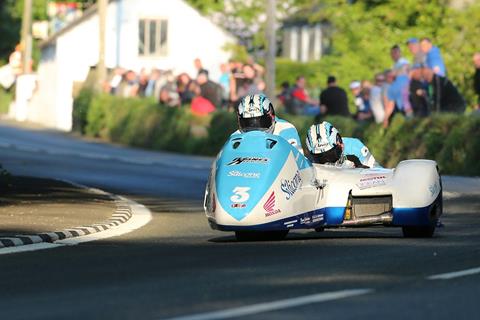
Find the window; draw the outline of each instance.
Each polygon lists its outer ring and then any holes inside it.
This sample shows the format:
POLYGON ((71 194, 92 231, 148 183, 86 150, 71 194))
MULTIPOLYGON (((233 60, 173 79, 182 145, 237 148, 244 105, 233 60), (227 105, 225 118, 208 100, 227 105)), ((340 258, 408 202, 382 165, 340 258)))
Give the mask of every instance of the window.
POLYGON ((167 54, 168 28, 168 21, 164 19, 139 19, 139 45, 138 49, 139 55, 146 56, 163 56, 167 54))

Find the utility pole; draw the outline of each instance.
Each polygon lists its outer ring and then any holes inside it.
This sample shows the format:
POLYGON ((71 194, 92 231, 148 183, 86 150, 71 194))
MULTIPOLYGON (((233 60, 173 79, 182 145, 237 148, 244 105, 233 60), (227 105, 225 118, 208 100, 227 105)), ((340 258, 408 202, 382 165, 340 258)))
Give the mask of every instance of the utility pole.
POLYGON ((32 0, 25 0, 24 3, 22 23, 21 37, 22 57, 22 74, 25 74, 31 71, 30 69, 30 65, 32 50, 31 22, 32 18, 32 0))
POLYGON ((276 0, 267 0, 267 8, 266 12, 267 14, 266 37, 267 42, 266 67, 266 92, 268 97, 273 100, 275 96, 275 67, 276 45, 276 0))
POLYGON ((96 73, 97 75, 97 80, 98 90, 101 91, 103 84, 106 79, 105 51, 105 44, 106 18, 107 12, 108 0, 98 0, 97 3, 98 7, 99 21, 99 55, 96 73))

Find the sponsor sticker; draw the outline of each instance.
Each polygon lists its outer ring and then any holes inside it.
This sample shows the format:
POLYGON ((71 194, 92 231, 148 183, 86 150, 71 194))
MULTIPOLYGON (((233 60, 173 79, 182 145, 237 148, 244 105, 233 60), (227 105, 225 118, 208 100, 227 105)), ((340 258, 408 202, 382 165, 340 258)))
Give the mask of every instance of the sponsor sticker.
POLYGON ((359 183, 356 184, 359 189, 361 190, 375 187, 385 185, 387 177, 384 175, 370 174, 368 174, 361 178, 360 179, 359 183))
POLYGON ((250 179, 259 179, 260 177, 260 173, 252 172, 244 172, 233 170, 228 173, 228 176, 233 177, 240 177, 250 179))
POLYGON ((279 209, 275 209, 275 193, 273 190, 272 192, 263 206, 264 210, 266 211, 265 216, 266 217, 268 217, 279 213, 282 211, 279 209))
POLYGON ((244 203, 232 203, 231 206, 231 208, 245 208, 246 206, 246 204, 244 203))
POLYGON ((226 165, 230 166, 237 165, 244 163, 254 163, 265 164, 269 162, 269 160, 268 158, 256 157, 236 157, 238 158, 234 158, 231 162, 226 165))
POLYGON ((294 195, 301 185, 302 183, 302 179, 300 175, 300 172, 297 170, 293 178, 290 180, 283 179, 281 182, 281 189, 285 194, 286 200, 289 200, 294 195))

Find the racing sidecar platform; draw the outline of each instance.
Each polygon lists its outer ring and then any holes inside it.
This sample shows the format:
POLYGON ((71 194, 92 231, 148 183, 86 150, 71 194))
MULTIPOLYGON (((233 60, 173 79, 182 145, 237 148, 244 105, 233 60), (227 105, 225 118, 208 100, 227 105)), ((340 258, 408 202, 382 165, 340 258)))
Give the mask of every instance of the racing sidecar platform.
POLYGON ((253 131, 248 133, 232 135, 221 150, 213 164, 205 192, 204 207, 209 224, 212 228, 224 231, 234 231, 239 239, 245 239, 252 235, 266 234, 278 238, 284 237, 290 229, 312 229, 321 230, 325 228, 356 227, 379 225, 397 227, 402 227, 404 236, 409 237, 430 237, 434 234, 436 223, 442 212, 442 185, 436 162, 429 160, 408 160, 400 162, 395 169, 376 168, 366 169, 341 168, 329 165, 312 164, 308 159, 281 137, 258 131, 253 131))

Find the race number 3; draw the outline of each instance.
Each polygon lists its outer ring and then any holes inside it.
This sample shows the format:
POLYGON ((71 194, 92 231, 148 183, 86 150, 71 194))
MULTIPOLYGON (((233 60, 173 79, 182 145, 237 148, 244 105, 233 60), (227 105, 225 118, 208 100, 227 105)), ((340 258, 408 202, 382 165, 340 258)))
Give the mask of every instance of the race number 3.
POLYGON ((241 203, 246 202, 249 198, 250 196, 248 192, 251 188, 247 187, 237 187, 232 190, 233 194, 230 198, 231 201, 235 203, 241 203))

